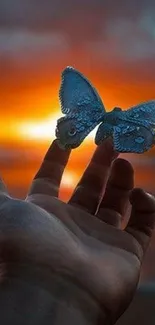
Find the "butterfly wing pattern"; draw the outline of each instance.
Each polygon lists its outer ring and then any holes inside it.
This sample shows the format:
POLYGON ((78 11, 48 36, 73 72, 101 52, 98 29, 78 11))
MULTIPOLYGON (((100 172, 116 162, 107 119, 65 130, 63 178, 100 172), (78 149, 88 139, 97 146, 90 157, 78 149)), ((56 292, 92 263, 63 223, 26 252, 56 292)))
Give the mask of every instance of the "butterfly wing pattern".
POLYGON ((155 101, 149 101, 133 107, 126 111, 122 111, 119 122, 116 126, 114 126, 113 138, 115 149, 120 152, 142 153, 150 149, 155 143, 155 101))
POLYGON ((87 79, 78 71, 71 67, 67 67, 62 73, 62 78, 60 90, 59 95, 61 106, 61 112, 66 115, 60 118, 57 122, 56 135, 60 147, 64 149, 71 148, 75 148, 79 146, 87 135, 102 121, 104 116, 105 112, 104 106, 97 92, 87 79))
POLYGON ((133 107, 132 107, 126 111, 125 110, 125 114, 129 121, 130 119, 135 120, 137 123, 138 124, 140 123, 144 125, 145 126, 152 126, 152 128, 155 128, 155 101, 152 100, 152 101, 145 102, 133 107))
POLYGON ((143 153, 151 148, 153 145, 154 140, 153 135, 149 128, 147 128, 143 126, 137 126, 132 123, 124 122, 118 126, 114 127, 113 140, 116 151, 124 153, 126 152, 135 153, 143 153))

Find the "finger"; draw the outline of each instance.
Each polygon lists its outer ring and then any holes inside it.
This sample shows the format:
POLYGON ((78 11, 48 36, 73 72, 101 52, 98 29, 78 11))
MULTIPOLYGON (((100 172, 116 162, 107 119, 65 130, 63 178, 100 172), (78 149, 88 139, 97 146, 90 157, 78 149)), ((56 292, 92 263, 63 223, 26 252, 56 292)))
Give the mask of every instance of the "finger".
POLYGON ((126 229, 125 227, 125 231, 130 233, 138 241, 144 253, 149 243, 150 239, 152 235, 155 224, 155 198, 151 195, 145 192, 141 189, 134 189, 131 194, 130 200, 132 207, 131 216, 128 223, 126 229))
POLYGON ((35 176, 30 189, 28 195, 29 196, 33 194, 43 194, 55 196, 58 196, 59 188, 64 169, 66 167, 70 154, 71 150, 64 150, 60 149, 57 143, 57 140, 54 140, 47 152, 44 159, 42 164, 39 170, 35 176))
POLYGON ((134 171, 132 165, 126 160, 120 158, 115 160, 112 166, 111 172, 106 188, 104 196, 98 208, 97 217, 110 224, 117 227, 121 227, 121 223, 129 204, 129 198, 130 192, 134 186, 134 171))
POLYGON ((112 139, 108 139, 100 146, 96 150, 88 166, 83 175, 74 192, 69 201, 70 204, 76 205, 86 210, 91 213, 95 213, 100 199, 105 188, 110 169, 112 161, 118 156, 113 147, 112 139))

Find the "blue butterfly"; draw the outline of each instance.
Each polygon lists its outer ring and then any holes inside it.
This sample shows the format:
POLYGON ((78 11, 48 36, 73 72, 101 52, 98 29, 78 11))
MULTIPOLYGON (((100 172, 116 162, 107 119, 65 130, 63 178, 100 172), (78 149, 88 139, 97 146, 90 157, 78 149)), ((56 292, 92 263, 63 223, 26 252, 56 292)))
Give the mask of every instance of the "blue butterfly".
POLYGON ((121 152, 143 153, 155 145, 155 101, 149 101, 133 107, 125 111, 118 107, 116 107, 110 112, 106 112, 105 108, 97 92, 86 77, 72 67, 67 67, 62 73, 61 87, 60 88, 59 94, 62 112, 65 116, 57 120, 56 135, 60 147, 64 149, 71 148, 75 148, 79 146, 90 132, 100 123, 95 138, 96 145, 100 145, 103 141, 109 137, 113 138, 114 147, 116 151, 121 152))

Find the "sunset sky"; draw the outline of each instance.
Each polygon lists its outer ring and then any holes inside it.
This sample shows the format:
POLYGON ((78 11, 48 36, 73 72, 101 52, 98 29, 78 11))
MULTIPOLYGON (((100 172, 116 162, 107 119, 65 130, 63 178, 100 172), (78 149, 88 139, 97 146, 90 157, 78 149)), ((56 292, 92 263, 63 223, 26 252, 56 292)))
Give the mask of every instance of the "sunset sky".
MULTIPOLYGON (((133 0, 129 1, 123 0, 114 1, 108 0, 1 0, 0 5, 0 110, 1 114, 0 123, 0 172, 13 196, 24 197, 31 180, 39 167, 46 151, 54 137, 56 121, 61 115, 58 97, 61 71, 68 65, 75 67, 86 75, 92 82, 99 92, 106 108, 110 110, 115 106, 119 106, 125 109, 131 106, 147 100, 155 99, 155 8, 153 0, 133 0)), ((95 149, 93 142, 93 133, 80 147, 72 152, 71 158, 62 183, 61 198, 66 199, 77 182, 95 149)), ((155 191, 155 185, 151 182, 155 175, 155 150, 153 149, 144 155, 126 155, 127 159, 133 161, 136 173, 136 185, 142 186, 151 191, 155 191)))

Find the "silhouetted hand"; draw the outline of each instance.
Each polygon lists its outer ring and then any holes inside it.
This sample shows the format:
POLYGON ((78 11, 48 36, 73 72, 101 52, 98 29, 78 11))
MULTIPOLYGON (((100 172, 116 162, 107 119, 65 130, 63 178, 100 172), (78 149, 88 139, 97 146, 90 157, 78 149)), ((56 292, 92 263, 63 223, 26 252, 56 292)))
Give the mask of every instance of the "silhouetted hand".
MULTIPOLYGON (((142 261, 153 230, 155 219, 155 201, 153 197, 140 189, 134 189, 134 173, 131 164, 123 159, 115 159, 118 155, 113 149, 111 141, 107 140, 104 144, 97 148, 90 163, 67 204, 58 199, 58 194, 61 178, 71 151, 64 151, 59 148, 55 140, 47 153, 40 169, 34 179, 25 201, 16 200, 9 197, 3 184, 1 182, 0 226, 2 269, 2 283, 6 281, 10 274, 20 274, 23 265, 39 268, 40 288, 44 278, 48 278, 49 288, 55 274, 55 282, 58 276, 67 284, 61 286, 67 291, 64 299, 71 299, 72 303, 77 299, 79 308, 86 317, 89 324, 114 324, 130 303, 135 292, 138 283, 142 261), (122 223, 129 205, 129 195, 132 207, 131 214, 123 230, 122 223)), ((59 300, 64 295, 61 291, 59 300)))

